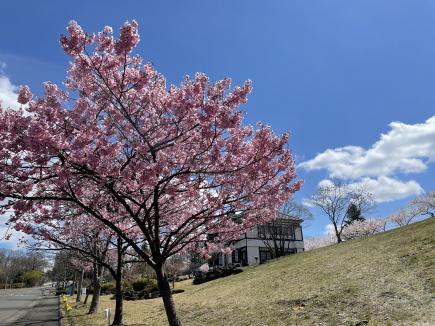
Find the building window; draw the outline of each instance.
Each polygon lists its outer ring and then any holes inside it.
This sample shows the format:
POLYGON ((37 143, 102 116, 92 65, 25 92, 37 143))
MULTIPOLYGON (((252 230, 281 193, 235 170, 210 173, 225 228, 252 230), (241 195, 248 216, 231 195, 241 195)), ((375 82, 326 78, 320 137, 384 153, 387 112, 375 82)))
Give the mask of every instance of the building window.
POLYGON ((264 239, 276 239, 295 240, 295 226, 288 223, 289 222, 284 222, 276 220, 263 225, 258 225, 257 229, 258 231, 258 237, 264 239))

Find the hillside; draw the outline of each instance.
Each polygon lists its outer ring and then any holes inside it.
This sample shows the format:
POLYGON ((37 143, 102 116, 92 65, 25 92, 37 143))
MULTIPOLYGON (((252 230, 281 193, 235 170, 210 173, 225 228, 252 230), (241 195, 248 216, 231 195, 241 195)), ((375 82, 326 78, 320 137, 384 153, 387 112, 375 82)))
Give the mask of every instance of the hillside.
MULTIPOLYGON (((177 285, 187 291, 174 296, 178 311, 185 325, 367 325, 422 325, 435 323, 435 219, 432 218, 400 229, 393 230, 364 239, 356 240, 287 257, 261 265, 246 268, 243 273, 196 286, 191 285, 191 281, 182 282, 177 285)), ((127 325, 167 325, 161 299, 145 300, 125 303, 125 320, 127 325)), ((92 319, 87 316, 78 316, 77 323, 85 325, 103 325, 102 313, 92 319)), ((104 297, 100 309, 115 304, 108 297, 104 297)), ((74 315, 82 315, 84 311, 79 309, 74 311, 74 315)))

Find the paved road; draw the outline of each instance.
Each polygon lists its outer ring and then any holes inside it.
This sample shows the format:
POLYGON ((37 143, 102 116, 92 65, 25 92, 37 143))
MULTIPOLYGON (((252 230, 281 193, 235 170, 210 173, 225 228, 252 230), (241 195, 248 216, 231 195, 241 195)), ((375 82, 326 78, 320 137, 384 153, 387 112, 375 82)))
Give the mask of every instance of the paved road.
POLYGON ((7 289, 9 290, 0 289, 0 326, 58 326, 58 298, 53 295, 51 288, 39 287, 41 288, 19 289, 7 289))

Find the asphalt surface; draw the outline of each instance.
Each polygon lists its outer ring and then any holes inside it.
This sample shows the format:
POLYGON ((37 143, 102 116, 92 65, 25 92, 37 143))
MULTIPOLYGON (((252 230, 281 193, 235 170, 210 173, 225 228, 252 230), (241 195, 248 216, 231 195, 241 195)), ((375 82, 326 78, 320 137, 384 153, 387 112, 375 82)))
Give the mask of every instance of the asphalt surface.
POLYGON ((39 287, 41 288, 17 289, 7 289, 9 290, 0 289, 0 326, 59 326, 58 311, 58 299, 53 292, 53 288, 39 287))

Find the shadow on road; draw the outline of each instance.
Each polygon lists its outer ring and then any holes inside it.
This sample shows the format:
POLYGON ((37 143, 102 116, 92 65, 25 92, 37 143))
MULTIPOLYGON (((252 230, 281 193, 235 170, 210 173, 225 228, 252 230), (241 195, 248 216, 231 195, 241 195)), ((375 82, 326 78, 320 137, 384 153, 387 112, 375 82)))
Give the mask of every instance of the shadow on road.
MULTIPOLYGON (((52 294, 48 293, 48 291, 44 291, 43 296, 34 301, 34 306, 27 307, 23 307, 19 309, 20 314, 25 314, 17 320, 12 322, 7 322, 0 320, 0 326, 59 326, 59 314, 58 297, 52 294)), ((7 310, 7 308, 1 308, 0 310, 7 310)))

